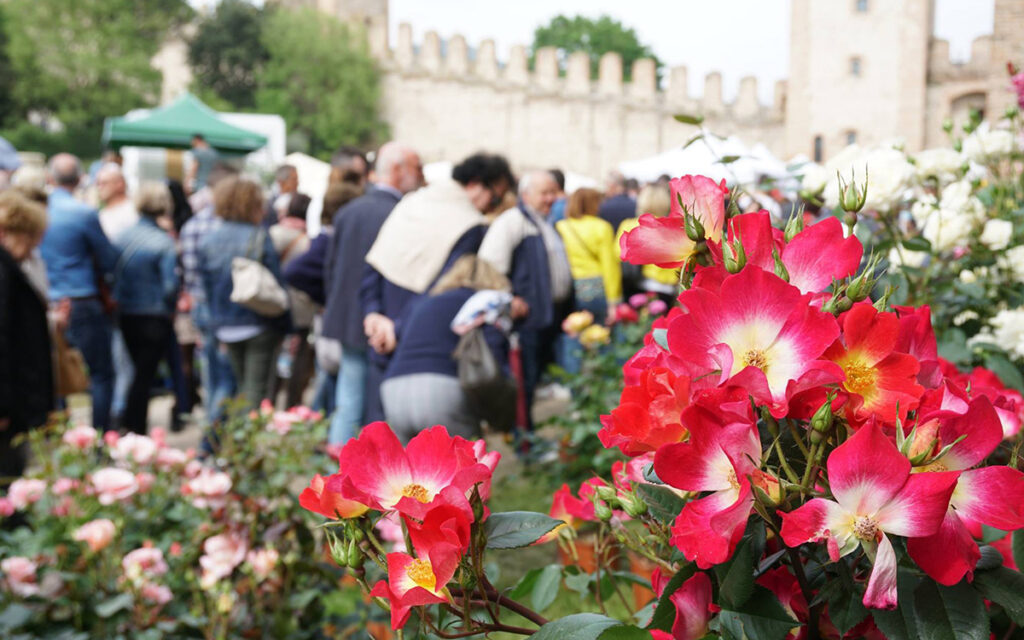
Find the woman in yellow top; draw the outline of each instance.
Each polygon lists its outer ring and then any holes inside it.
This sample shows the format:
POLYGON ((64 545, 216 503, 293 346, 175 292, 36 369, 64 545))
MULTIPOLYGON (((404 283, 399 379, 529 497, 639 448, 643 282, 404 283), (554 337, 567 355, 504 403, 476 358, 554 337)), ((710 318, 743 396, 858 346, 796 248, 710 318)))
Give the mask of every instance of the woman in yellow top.
MULTIPOLYGON (((649 213, 657 217, 662 217, 669 214, 671 205, 669 188, 653 184, 644 187, 639 193, 637 199, 637 217, 624 220, 620 225, 614 244, 617 252, 621 254, 621 236, 639 225, 638 218, 641 214, 649 213)), ((629 292, 654 292, 671 307, 679 293, 679 269, 665 269, 652 265, 642 265, 637 282, 625 284, 634 286, 637 290, 629 292)))
POLYGON ((575 310, 589 310, 599 322, 610 316, 615 307, 622 299, 622 273, 619 252, 615 244, 614 232, 610 224, 597 216, 603 195, 594 189, 583 188, 576 191, 570 197, 566 207, 566 218, 557 222, 555 226, 563 241, 574 283, 575 295, 575 310))

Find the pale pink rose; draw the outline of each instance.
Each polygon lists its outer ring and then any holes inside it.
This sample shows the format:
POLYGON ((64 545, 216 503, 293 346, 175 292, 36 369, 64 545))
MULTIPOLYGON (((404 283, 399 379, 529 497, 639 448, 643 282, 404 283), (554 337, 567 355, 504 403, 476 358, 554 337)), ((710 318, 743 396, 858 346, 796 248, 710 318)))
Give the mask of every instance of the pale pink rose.
POLYGON ((160 606, 165 604, 170 601, 173 597, 171 590, 166 586, 149 582, 145 582, 141 587, 139 591, 143 599, 151 604, 160 606))
POLYGON ((63 434, 62 439, 64 443, 81 450, 91 448, 95 443, 98 437, 98 432, 90 426, 86 425, 77 425, 63 434))
POLYGON ((139 488, 136 476, 128 470, 111 467, 106 467, 91 474, 91 484, 97 495, 100 503, 104 505, 110 505, 117 501, 124 500, 135 494, 139 488))
POLYGON ((0 499, 0 517, 8 517, 12 515, 15 511, 15 507, 9 498, 4 497, 0 499))
POLYGON ((291 408, 290 412, 296 415, 301 420, 309 422, 314 422, 320 420, 322 417, 321 413, 313 410, 308 407, 302 405, 291 408))
POLYGON ((267 548, 249 551, 246 557, 246 561, 251 568, 255 577, 261 581, 266 579, 273 571, 279 559, 279 554, 274 548, 267 548))
POLYGON ((13 506, 17 509, 24 509, 29 505, 38 501, 44 496, 47 486, 46 482, 39 479, 23 478, 19 478, 10 485, 7 496, 13 506))
POLYGON ((37 580, 37 564, 27 557, 9 557, 0 562, 0 570, 4 575, 4 584, 8 591, 20 597, 30 597, 38 594, 40 590, 37 580))
POLYGON ((113 539, 116 529, 114 523, 108 519, 96 519, 82 525, 74 532, 73 537, 74 540, 86 543, 93 552, 97 552, 108 546, 113 539))
POLYGON ((182 547, 179 542, 175 541, 176 542, 172 542, 169 548, 169 553, 171 557, 177 557, 181 555, 182 551, 182 547))
POLYGON ((224 505, 226 496, 232 487, 232 481, 228 474, 205 468, 198 475, 182 485, 182 493, 191 497, 194 505, 199 508, 218 508, 224 505))
POLYGON ((56 495, 62 495, 71 491, 79 486, 79 481, 75 479, 64 477, 60 477, 53 483, 52 492, 56 495))
POLYGON ((141 472, 136 474, 136 481, 139 487, 138 491, 141 493, 147 493, 155 481, 155 477, 152 473, 146 472, 141 472))
POLYGON ((113 459, 122 462, 133 462, 140 465, 150 464, 155 458, 159 447, 156 441, 147 436, 133 433, 128 433, 120 438, 111 448, 110 454, 113 459))
POLYGON ((134 550, 125 555, 122 561, 122 567, 126 575, 133 580, 143 577, 149 578, 162 575, 169 570, 161 550, 155 547, 145 546, 134 550))
POLYGON ((198 460, 193 459, 188 462, 183 469, 183 473, 186 478, 196 478, 204 468, 201 462, 198 460))
POLYGON ((120 438, 119 434, 115 431, 110 430, 103 433, 103 439, 105 443, 108 447, 113 447, 116 445, 120 438))
POLYGON ((163 447, 157 452, 155 465, 160 469, 166 471, 178 468, 183 468, 189 460, 191 456, 181 449, 170 447, 163 447))
POLYGON ((220 580, 229 576, 235 568, 245 560, 247 549, 246 541, 236 534, 229 532, 210 537, 204 542, 203 549, 204 554, 198 559, 203 570, 202 583, 206 586, 210 586, 220 580))
POLYGON ((274 411, 274 406, 269 399, 263 399, 260 404, 259 409, 260 414, 264 416, 270 416, 274 411))
POLYGON ((271 420, 269 420, 266 426, 266 430, 277 433, 280 435, 287 435, 290 431, 293 424, 301 422, 303 420, 293 413, 289 412, 276 412, 271 420))
POLYGON ((161 448, 166 446, 166 429, 159 427, 153 427, 150 432, 150 436, 156 443, 161 448))
POLYGON ((67 517, 71 513, 72 509, 75 505, 74 500, 69 496, 63 496, 60 500, 51 510, 52 515, 61 518, 67 517))

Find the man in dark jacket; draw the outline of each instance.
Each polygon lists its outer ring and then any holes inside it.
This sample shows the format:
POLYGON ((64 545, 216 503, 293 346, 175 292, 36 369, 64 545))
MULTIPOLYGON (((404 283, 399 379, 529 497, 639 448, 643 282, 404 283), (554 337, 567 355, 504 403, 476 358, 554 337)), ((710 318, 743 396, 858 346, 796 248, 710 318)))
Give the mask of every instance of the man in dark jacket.
POLYGON ((42 238, 46 225, 46 212, 42 207, 10 192, 0 195, 0 479, 19 477, 25 466, 24 445, 13 447, 11 441, 13 437, 46 422, 48 413, 54 408, 52 359, 44 293, 36 290, 28 280, 20 265, 29 255, 42 238))
POLYGON ((627 181, 621 173, 614 171, 608 177, 605 193, 606 198, 602 203, 599 210, 599 216, 608 222, 616 232, 623 221, 637 216, 635 199, 631 197, 627 191, 627 181))
POLYGON ((328 252, 325 268, 326 303, 324 312, 323 335, 342 342, 343 353, 336 394, 336 411, 332 419, 328 439, 330 444, 343 444, 356 435, 356 428, 363 423, 363 415, 368 345, 359 293, 367 253, 373 244, 382 225, 403 195, 418 188, 422 182, 422 168, 418 154, 411 149, 396 142, 390 142, 381 147, 376 159, 377 182, 370 186, 365 194, 342 207, 334 217, 334 233, 328 252))

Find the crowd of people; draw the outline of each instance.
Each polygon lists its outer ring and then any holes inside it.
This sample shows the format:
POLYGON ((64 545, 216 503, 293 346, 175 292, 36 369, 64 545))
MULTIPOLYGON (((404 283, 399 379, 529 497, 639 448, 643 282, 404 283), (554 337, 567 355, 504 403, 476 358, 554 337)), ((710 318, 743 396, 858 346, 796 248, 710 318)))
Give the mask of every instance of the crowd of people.
MULTIPOLYGON (((669 214, 668 177, 645 187, 612 173, 604 191, 583 188, 567 195, 561 170, 530 170, 517 178, 503 156, 479 152, 454 165, 450 177, 425 184, 420 156, 400 142, 388 142, 368 158, 359 149, 344 147, 334 154, 317 237, 310 237, 305 224, 311 202, 293 165, 278 168, 271 189, 237 171, 198 135, 193 140, 194 161, 183 181, 143 182, 131 195, 118 156, 111 152, 86 175, 78 158, 62 153, 49 159, 45 172, 19 168, 0 193, 0 450, 5 451, 0 476, 18 476, 25 461, 10 439, 42 422, 74 392, 88 390, 94 427, 146 433, 152 392, 161 386, 174 391, 173 427, 202 405, 195 417, 212 427, 264 400, 291 406, 306 402, 330 415, 329 445, 343 445, 363 424, 384 419, 406 440, 431 424, 446 424, 452 432, 469 437, 518 413, 527 429, 534 394, 549 363, 556 362, 571 372, 579 368, 579 345, 560 332, 565 315, 583 309, 610 323, 623 297, 640 290, 673 297, 679 275, 653 267, 634 270, 620 261, 618 236, 635 225, 639 213, 669 214), (511 393, 469 393, 465 373, 484 360, 500 373, 511 393), (88 372, 87 389, 76 388, 74 370, 79 353, 88 372)), ((216 429, 208 429, 203 451, 217 449, 216 429)))

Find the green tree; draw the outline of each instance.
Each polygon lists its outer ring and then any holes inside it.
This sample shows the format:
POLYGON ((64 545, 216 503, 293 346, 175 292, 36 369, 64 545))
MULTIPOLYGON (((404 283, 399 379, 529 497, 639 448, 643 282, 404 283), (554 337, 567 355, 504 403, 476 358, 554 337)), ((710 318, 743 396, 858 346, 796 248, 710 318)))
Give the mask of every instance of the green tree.
POLYGON ((557 15, 546 25, 535 28, 531 51, 531 66, 539 47, 555 46, 563 60, 569 54, 579 51, 587 52, 591 63, 591 78, 597 78, 600 58, 604 53, 617 52, 622 56, 625 80, 630 81, 633 61, 644 58, 654 58, 659 75, 662 65, 649 46, 641 43, 634 29, 628 27, 604 14, 596 19, 583 16, 568 17, 563 15, 557 15))
POLYGON ((0 3, 0 126, 4 125, 13 119, 15 109, 12 93, 14 85, 14 73, 8 52, 9 44, 5 26, 7 21, 6 8, 0 3))
POLYGON ((269 56, 262 37, 265 11, 243 0, 222 0, 214 13, 200 22, 195 36, 190 43, 189 62, 193 70, 197 95, 209 100, 211 94, 235 109, 248 110, 254 107, 259 75, 269 56))
POLYGON ((256 106, 259 111, 279 114, 285 119, 292 138, 306 140, 307 148, 301 150, 325 159, 341 144, 367 146, 380 140, 387 132, 379 114, 380 88, 378 71, 367 50, 365 39, 337 20, 310 10, 289 10, 277 9, 268 15, 263 34, 269 59, 263 70, 256 96, 256 106))
POLYGON ((62 123, 70 137, 79 137, 84 132, 95 133, 97 148, 102 118, 123 113, 132 108, 154 105, 160 95, 161 75, 149 62, 170 31, 192 17, 193 11, 185 0, 7 0, 4 26, 12 69, 16 79, 11 94, 15 106, 14 121, 21 125, 31 112, 50 117, 62 123))

